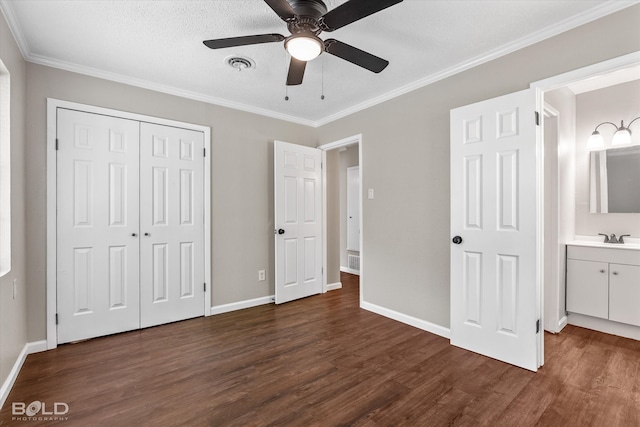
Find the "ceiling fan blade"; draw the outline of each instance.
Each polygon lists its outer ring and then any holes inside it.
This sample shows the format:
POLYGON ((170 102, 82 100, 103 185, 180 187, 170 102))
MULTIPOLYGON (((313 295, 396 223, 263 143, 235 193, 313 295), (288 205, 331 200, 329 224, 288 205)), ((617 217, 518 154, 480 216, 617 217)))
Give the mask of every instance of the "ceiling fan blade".
POLYGON ((366 69, 375 73, 379 73, 389 65, 389 62, 383 59, 364 51, 334 39, 327 39, 325 42, 325 51, 329 53, 366 69))
POLYGON ((324 31, 330 32, 385 9, 403 1, 404 0, 351 0, 326 13, 321 19, 321 25, 324 31))
POLYGON ((295 12, 289 3, 285 0, 264 0, 268 5, 282 20, 287 21, 291 19, 295 16, 295 12))
POLYGON ((288 73, 286 85, 290 86, 293 85, 299 85, 302 83, 305 70, 306 66, 306 61, 301 61, 291 56, 291 59, 288 73))
POLYGON ((240 46, 264 43, 267 43, 283 41, 285 37, 279 34, 263 34, 261 35, 244 36, 209 40, 203 41, 206 46, 212 49, 217 49, 240 46))

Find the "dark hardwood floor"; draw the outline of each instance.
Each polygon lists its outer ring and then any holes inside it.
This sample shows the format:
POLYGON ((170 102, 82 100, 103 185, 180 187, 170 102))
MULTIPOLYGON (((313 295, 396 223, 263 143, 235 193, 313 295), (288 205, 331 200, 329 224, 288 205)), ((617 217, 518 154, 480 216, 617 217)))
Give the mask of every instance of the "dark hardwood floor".
POLYGON ((536 374, 451 346, 448 340, 358 308, 358 277, 343 274, 343 289, 278 306, 269 305, 66 345, 28 357, 0 415, 0 424, 7 425, 210 426, 329 426, 346 425, 369 426, 444 426, 448 425, 535 426, 640 426, 640 342, 568 326, 558 335, 546 335, 546 365, 536 374), (64 421, 12 421, 12 402, 44 401, 49 412, 54 402, 64 402, 70 407, 64 421))

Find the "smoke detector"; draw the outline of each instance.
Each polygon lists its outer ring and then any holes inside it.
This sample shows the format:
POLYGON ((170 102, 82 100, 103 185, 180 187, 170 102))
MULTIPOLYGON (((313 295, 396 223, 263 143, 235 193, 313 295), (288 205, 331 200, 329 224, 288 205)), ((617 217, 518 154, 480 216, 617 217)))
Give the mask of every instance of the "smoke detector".
POLYGON ((238 71, 241 71, 255 68, 255 62, 249 58, 245 57, 235 56, 230 56, 225 59, 225 62, 231 67, 238 71))

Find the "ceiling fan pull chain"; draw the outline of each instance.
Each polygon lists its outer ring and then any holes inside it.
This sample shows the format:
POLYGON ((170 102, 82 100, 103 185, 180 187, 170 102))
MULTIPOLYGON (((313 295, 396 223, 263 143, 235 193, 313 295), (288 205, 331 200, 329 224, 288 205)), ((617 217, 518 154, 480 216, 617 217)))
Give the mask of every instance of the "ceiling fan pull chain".
MULTIPOLYGON (((289 55, 285 53, 285 68, 286 70, 289 65, 289 55)), ((284 100, 287 101, 289 100, 288 93, 288 85, 285 85, 285 95, 284 100)))
POLYGON ((324 55, 321 59, 321 100, 323 100, 325 99, 324 92, 324 55))

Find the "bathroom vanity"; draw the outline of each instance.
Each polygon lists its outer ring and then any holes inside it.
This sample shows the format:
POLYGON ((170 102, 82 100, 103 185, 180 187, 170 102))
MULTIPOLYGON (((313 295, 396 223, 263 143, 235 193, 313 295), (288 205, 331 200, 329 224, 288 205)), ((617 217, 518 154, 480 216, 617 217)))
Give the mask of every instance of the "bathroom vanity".
MULTIPOLYGON (((566 307, 571 317, 573 313, 627 325, 640 326, 640 244, 615 244, 584 241, 575 241, 567 244, 567 276, 566 307)), ((607 332, 611 332, 609 326, 616 327, 607 323, 590 321, 590 325, 601 325, 602 327, 582 325, 607 332)))

